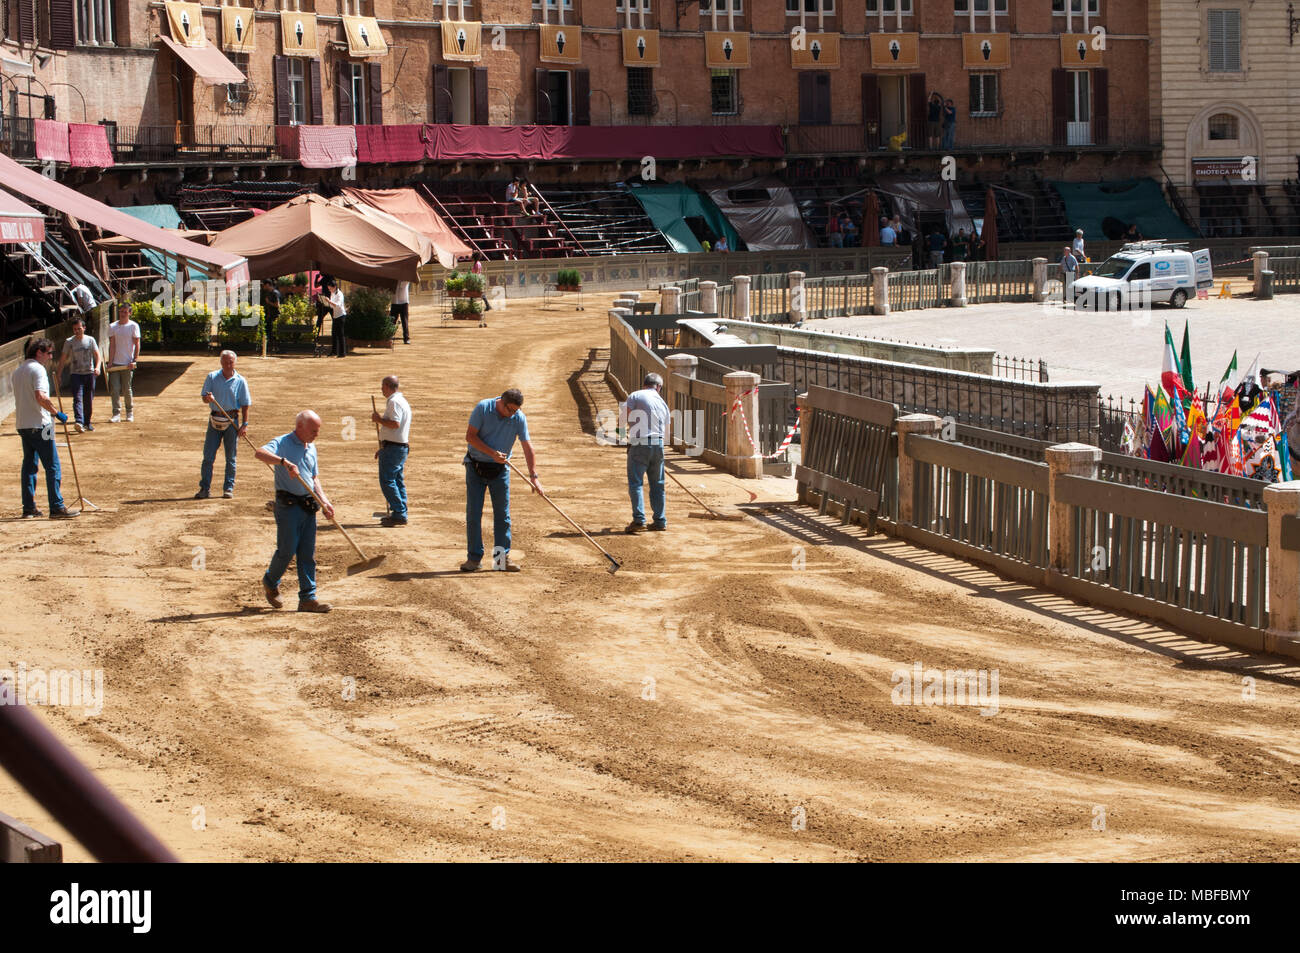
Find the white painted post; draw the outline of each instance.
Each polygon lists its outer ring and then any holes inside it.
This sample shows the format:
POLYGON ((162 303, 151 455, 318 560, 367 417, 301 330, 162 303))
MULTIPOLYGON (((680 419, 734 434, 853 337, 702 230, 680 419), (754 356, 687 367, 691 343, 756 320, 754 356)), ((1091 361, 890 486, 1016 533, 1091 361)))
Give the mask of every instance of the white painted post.
POLYGON ((679 307, 680 289, 674 286, 668 286, 661 289, 661 312, 665 314, 680 314, 679 307))
POLYGON ((733 283, 735 299, 736 320, 752 321, 750 292, 751 280, 750 276, 740 275, 733 277, 733 283))
MULTIPOLYGON (((680 407, 685 407, 685 399, 689 392, 689 381, 696 378, 699 357, 692 355, 671 355, 666 358, 668 369, 668 379, 665 383, 666 397, 670 410, 680 407)), ((670 432, 667 443, 673 447, 684 451, 685 443, 676 426, 676 415, 670 414, 670 432)), ((702 435, 695 433, 692 425, 691 431, 693 439, 702 439, 702 435)))
POLYGON ((706 280, 700 282, 700 311, 707 314, 716 313, 718 309, 717 302, 717 281, 706 280))
POLYGON ((925 414, 909 414, 898 418, 895 423, 898 436, 898 482, 899 522, 904 525, 913 525, 914 514, 915 462, 911 455, 908 444, 911 434, 922 435, 932 435, 941 431, 944 422, 938 416, 925 414))
POLYGON ((1256 295, 1258 293, 1262 279, 1262 272, 1268 269, 1269 265, 1269 254, 1265 251, 1258 251, 1253 254, 1253 278, 1256 295))
POLYGON ((1300 550, 1282 549, 1282 524, 1284 517, 1295 517, 1300 514, 1300 480, 1269 485, 1264 488, 1264 498, 1268 519, 1268 605, 1269 627, 1265 635, 1265 650, 1300 659, 1300 550))
POLYGON ((750 434, 757 443, 759 430, 759 404, 757 388, 760 382, 759 375, 748 372, 739 371, 726 374, 723 379, 726 390, 726 470, 743 479, 761 479, 763 462, 759 448, 750 441, 750 434), (738 401, 740 407, 733 411, 738 401))
POLYGON ((1034 258, 1032 262, 1033 268, 1033 302, 1040 303, 1046 301, 1047 295, 1046 289, 1048 260, 1044 258, 1034 258))
POLYGON ((1102 454, 1102 449, 1085 444, 1072 442, 1054 446, 1046 450, 1045 458, 1049 468, 1048 501, 1048 544, 1051 555, 1051 569, 1057 572, 1066 572, 1073 558, 1070 506, 1057 501, 1056 480, 1061 475, 1079 476, 1096 479, 1102 454))
POLYGON ((959 261, 951 263, 951 306, 963 308, 968 306, 966 291, 966 262, 959 261))
POLYGON ((872 313, 876 315, 889 315, 890 309, 888 286, 888 268, 882 267, 872 268, 873 284, 873 298, 872 313))
POLYGON ((788 282, 790 307, 788 313, 789 320, 793 323, 799 323, 805 320, 807 312, 806 307, 806 296, 805 281, 806 273, 799 271, 788 272, 788 282))

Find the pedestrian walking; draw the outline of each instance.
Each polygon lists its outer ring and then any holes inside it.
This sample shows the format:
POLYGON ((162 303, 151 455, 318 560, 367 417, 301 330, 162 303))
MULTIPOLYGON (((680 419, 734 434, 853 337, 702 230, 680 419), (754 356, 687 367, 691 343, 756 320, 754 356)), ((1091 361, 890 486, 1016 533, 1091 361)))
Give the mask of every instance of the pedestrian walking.
POLYGON ((85 318, 79 316, 73 320, 73 336, 66 339, 55 374, 62 375, 64 368, 70 365, 70 374, 74 411, 74 428, 78 433, 94 430, 92 422, 94 392, 98 374, 102 365, 102 357, 98 343, 94 337, 85 333, 86 323, 85 318))
POLYGON ((626 402, 628 445, 626 471, 632 510, 632 521, 626 528, 627 534, 636 534, 647 530, 643 502, 643 483, 648 480, 653 521, 648 528, 652 531, 666 531, 666 502, 664 444, 669 418, 669 407, 662 397, 663 378, 655 372, 644 377, 642 389, 629 394, 626 402))
POLYGON ((257 459, 274 467, 275 504, 274 509, 277 531, 276 549, 261 581, 268 604, 277 609, 282 608, 279 584, 290 562, 296 560, 299 588, 298 612, 326 613, 332 608, 330 604, 317 600, 315 551, 316 531, 316 513, 323 509, 328 519, 333 518, 334 510, 321 485, 315 441, 320 431, 321 419, 313 412, 305 409, 296 416, 294 430, 274 439, 255 452, 257 459), (303 480, 312 487, 320 503, 308 492, 303 480))
POLYGON ((390 374, 381 381, 381 389, 387 401, 383 415, 372 411, 372 422, 380 427, 380 446, 375 455, 379 463, 379 483, 391 512, 380 521, 384 527, 405 526, 408 521, 407 495, 404 479, 404 470, 409 450, 409 440, 412 411, 400 388, 399 377, 390 374))
POLYGON ((228 499, 233 498, 236 473, 238 438, 246 433, 251 396, 246 379, 235 371, 237 356, 233 351, 225 350, 220 353, 220 368, 207 375, 201 390, 201 398, 209 407, 199 487, 194 499, 209 499, 216 452, 219 445, 224 447, 225 467, 222 497, 228 499))
POLYGON ((346 328, 346 307, 343 294, 336 281, 331 278, 322 294, 318 296, 318 301, 326 305, 332 314, 331 327, 333 343, 334 356, 341 358, 346 356, 347 349, 346 328))
POLYGON ((1086 249, 1083 229, 1076 229, 1075 236, 1072 247, 1074 255, 1080 263, 1087 261, 1086 249))
POLYGON ((137 364, 141 341, 139 325, 131 319, 132 304, 124 299, 118 305, 118 320, 109 326, 109 347, 108 378, 112 410, 111 424, 121 422, 121 412, 124 405, 127 422, 133 422, 133 377, 137 364))
POLYGON ((1063 294, 1062 303, 1066 304, 1072 300, 1072 289, 1077 276, 1080 262, 1070 246, 1064 246, 1063 251, 1063 256, 1060 263, 1063 277, 1063 294))
POLYGON ((410 342, 409 325, 409 282, 402 281, 397 283, 390 307, 390 317, 394 319, 395 323, 399 321, 402 329, 403 343, 409 346, 410 342))
MULTIPOLYGON (((478 275, 483 275, 483 254, 480 252, 475 252, 471 268, 472 273, 478 275)), ((485 312, 493 310, 487 295, 487 283, 485 279, 482 297, 484 305, 485 312)), ((709 250, 705 247, 705 251, 709 250)))
POLYGON ((945 100, 942 117, 942 126, 943 132, 942 149, 955 149, 955 132, 957 116, 957 111, 953 100, 949 98, 945 100))
POLYGON ((24 361, 12 372, 10 382, 15 404, 15 424, 22 443, 23 458, 20 472, 23 519, 42 516, 35 503, 36 475, 40 467, 44 467, 47 495, 51 518, 75 518, 80 513, 66 509, 61 493, 61 471, 54 436, 53 419, 66 424, 67 416, 58 410, 49 397, 48 369, 53 357, 53 342, 43 337, 29 340, 24 350, 24 361))
POLYGON ((963 227, 960 227, 957 235, 953 237, 951 248, 952 256, 952 261, 966 261, 968 258, 970 241, 963 227))
POLYGON ((928 244, 931 267, 937 269, 943 264, 945 251, 947 244, 947 239, 941 228, 935 228, 930 235, 928 244))
POLYGON ((477 403, 470 416, 466 436, 468 447, 464 460, 467 491, 466 518, 468 559, 459 567, 464 572, 478 571, 484 552, 481 523, 485 491, 491 495, 494 520, 493 570, 516 572, 522 568, 508 559, 511 546, 510 471, 507 464, 517 438, 523 449, 528 468, 530 485, 535 492, 543 492, 536 470, 536 458, 530 439, 525 416, 522 412, 523 395, 518 388, 510 388, 498 398, 487 398, 477 403))
POLYGON ((332 312, 327 302, 322 300, 322 294, 328 295, 327 287, 336 281, 331 275, 317 272, 315 278, 315 283, 316 294, 315 299, 317 320, 315 333, 318 339, 322 334, 325 316, 332 312))

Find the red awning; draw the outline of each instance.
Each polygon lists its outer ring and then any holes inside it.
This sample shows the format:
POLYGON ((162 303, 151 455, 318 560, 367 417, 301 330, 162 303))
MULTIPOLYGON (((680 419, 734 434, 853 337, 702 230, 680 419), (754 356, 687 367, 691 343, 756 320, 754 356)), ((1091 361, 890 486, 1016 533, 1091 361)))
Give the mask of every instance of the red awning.
POLYGON ((42 242, 45 236, 43 215, 38 211, 7 192, 0 190, 0 242, 19 243, 42 242))
POLYGON ((40 204, 55 208, 77 219, 94 224, 109 232, 126 236, 166 254, 185 259, 211 273, 223 276, 229 286, 248 281, 248 262, 243 256, 222 251, 180 238, 171 233, 104 204, 27 168, 0 153, 0 180, 5 188, 40 204))
POLYGON ((171 49, 176 56, 187 64, 199 78, 212 85, 228 83, 236 84, 246 82, 246 76, 215 47, 210 45, 201 47, 183 47, 164 35, 158 38, 171 49))

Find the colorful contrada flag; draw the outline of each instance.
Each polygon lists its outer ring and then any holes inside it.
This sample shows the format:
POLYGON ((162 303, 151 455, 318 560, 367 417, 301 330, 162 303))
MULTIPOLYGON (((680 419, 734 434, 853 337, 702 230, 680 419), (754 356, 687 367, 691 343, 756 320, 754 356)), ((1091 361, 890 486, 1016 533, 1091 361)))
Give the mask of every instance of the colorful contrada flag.
POLYGON ((222 27, 222 47, 229 52, 249 53, 255 51, 254 9, 232 6, 221 7, 222 27))
POLYGON ((207 42, 200 3, 169 1, 164 3, 173 42, 186 47, 205 47, 207 42))

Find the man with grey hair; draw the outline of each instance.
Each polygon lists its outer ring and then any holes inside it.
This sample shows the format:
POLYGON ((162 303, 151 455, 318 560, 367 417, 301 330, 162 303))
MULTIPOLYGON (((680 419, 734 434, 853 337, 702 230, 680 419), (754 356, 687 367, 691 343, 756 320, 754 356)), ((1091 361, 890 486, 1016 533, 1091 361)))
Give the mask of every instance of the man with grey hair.
POLYGON ((375 458, 379 461, 379 479, 382 492, 391 512, 380 521, 384 527, 406 526, 408 520, 407 497, 404 479, 404 469, 409 449, 409 437, 412 412, 409 404, 401 392, 399 378, 391 374, 382 380, 381 389, 386 399, 385 413, 372 412, 372 422, 380 428, 379 435, 380 446, 375 458))
POLYGON ((666 531, 666 503, 664 445, 669 419, 669 407, 662 397, 663 378, 655 372, 645 375, 642 389, 629 394, 626 403, 627 434, 628 446, 626 471, 632 508, 632 521, 626 528, 627 534, 638 534, 646 529, 642 484, 648 479, 653 521, 648 528, 652 531, 666 531))
POLYGON ((328 518, 333 518, 334 510, 325 494, 319 478, 317 454, 313 444, 321 429, 321 420, 313 411, 305 410, 296 415, 294 430, 273 440, 255 452, 256 459, 273 466, 276 495, 274 511, 277 528, 277 547, 262 581, 267 602, 275 609, 283 608, 278 585, 291 560, 296 558, 299 587, 298 612, 328 613, 332 606, 316 599, 315 560, 316 512, 322 508, 328 518), (307 490, 304 481, 312 487, 321 504, 307 490))
POLYGON ((233 351, 225 350, 220 353, 220 368, 208 374, 201 390, 201 398, 209 408, 199 488, 193 499, 205 499, 209 498, 215 458, 218 445, 224 445, 225 463, 223 498, 233 498, 235 481, 238 438, 246 433, 251 396, 246 379, 235 371, 237 356, 233 351))

